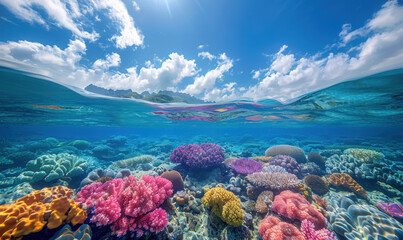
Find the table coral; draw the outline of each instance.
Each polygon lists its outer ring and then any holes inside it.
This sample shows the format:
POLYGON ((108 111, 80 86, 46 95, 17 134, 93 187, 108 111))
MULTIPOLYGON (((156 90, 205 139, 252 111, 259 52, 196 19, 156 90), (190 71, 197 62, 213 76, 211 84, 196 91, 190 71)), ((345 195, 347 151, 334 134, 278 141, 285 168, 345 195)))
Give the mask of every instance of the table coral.
POLYGON ((62 186, 58 186, 34 191, 26 196, 15 201, 14 203, 0 206, 0 239, 19 239, 25 235, 42 230, 45 226, 50 229, 54 229, 66 223, 71 223, 73 226, 80 223, 83 223, 87 217, 86 213, 74 200, 69 198, 72 196, 72 190, 62 186))
POLYGON ((262 163, 248 158, 239 158, 241 159, 236 159, 231 165, 232 169, 234 169, 237 173, 245 175, 254 173, 255 172, 260 172, 262 169, 262 163))
POLYGON ((303 234, 294 226, 288 223, 284 222, 279 222, 281 221, 277 218, 273 216, 269 216, 261 221, 261 222, 258 229, 259 233, 263 239, 264 240, 305 240, 305 238, 303 234))
POLYGON ((328 180, 330 184, 334 185, 335 186, 342 186, 347 188, 358 195, 362 197, 366 197, 369 195, 368 194, 363 187, 356 182, 351 176, 345 173, 334 173, 332 174, 331 174, 328 180))
POLYGON ((281 190, 298 188, 300 182, 297 177, 293 174, 289 173, 275 173, 261 172, 257 172, 259 173, 254 173, 247 176, 247 178, 255 187, 259 187, 266 188, 274 190, 281 190))
POLYGON ((276 196, 273 203, 271 207, 272 210, 282 215, 291 219, 297 219, 301 221, 306 219, 312 222, 316 227, 316 229, 323 229, 326 225, 326 221, 323 215, 312 206, 302 195, 287 190, 282 192, 276 196))
POLYGON ((203 143, 199 145, 195 144, 183 145, 178 147, 172 152, 170 156, 170 160, 175 163, 181 163, 193 168, 194 167, 205 168, 217 165, 224 161, 224 151, 220 146, 213 143, 203 143))
POLYGON ((85 160, 73 155, 66 153, 61 153, 59 154, 55 154, 43 155, 34 160, 29 161, 26 165, 26 171, 19 175, 17 179, 21 182, 30 182, 32 183, 41 181, 50 182, 61 178, 68 177, 70 178, 84 174, 87 167, 87 164, 85 160))
POLYGON ((241 226, 244 219, 244 211, 241 206, 241 203, 238 197, 237 197, 231 192, 219 187, 215 187, 207 191, 202 199, 203 204, 207 207, 212 207, 211 211, 215 214, 221 219, 228 224, 234 226, 241 226))
POLYGON ((129 176, 122 179, 114 179, 104 183, 95 183, 84 186, 78 194, 78 201, 86 204, 88 208, 93 208, 91 222, 95 222, 99 226, 110 225, 115 235, 122 236, 129 232, 136 232, 136 236, 141 236, 148 232, 159 232, 164 229, 168 222, 166 212, 158 207, 173 194, 172 183, 168 180, 159 176, 155 177, 144 175, 139 179, 133 176, 129 176))

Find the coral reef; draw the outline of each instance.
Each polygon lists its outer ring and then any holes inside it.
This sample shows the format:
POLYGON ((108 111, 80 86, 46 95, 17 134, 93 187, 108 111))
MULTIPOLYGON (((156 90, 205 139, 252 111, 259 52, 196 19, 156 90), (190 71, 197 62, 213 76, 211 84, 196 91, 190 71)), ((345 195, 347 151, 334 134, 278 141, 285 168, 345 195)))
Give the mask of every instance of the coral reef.
POLYGON ((301 223, 301 229, 300 227, 301 232, 304 236, 306 240, 326 240, 335 239, 335 235, 325 228, 320 230, 315 230, 315 225, 311 222, 310 221, 305 219, 301 223))
POLYGON ((113 164, 109 167, 112 169, 117 169, 126 168, 132 170, 139 170, 140 165, 144 164, 148 164, 152 163, 155 159, 153 156, 149 155, 142 155, 135 157, 126 159, 113 162, 113 164))
POLYGON ((273 158, 275 159, 268 164, 271 165, 275 165, 280 166, 286 169, 287 171, 288 172, 293 174, 297 176, 300 176, 301 174, 301 170, 299 165, 297 161, 292 157, 285 155, 277 155, 273 158))
POLYGON ((321 195, 323 195, 329 191, 327 183, 322 179, 322 177, 316 175, 310 174, 304 178, 304 182, 307 186, 311 188, 314 193, 321 195))
POLYGON ((178 147, 171 153, 170 160, 175 163, 181 163, 193 168, 196 167, 201 168, 205 168, 217 165, 224 161, 224 153, 221 147, 213 143, 203 143, 199 145, 195 144, 183 145, 178 147))
POLYGON ((267 213, 272 203, 274 196, 273 192, 269 191, 264 191, 260 193, 257 199, 255 207, 256 212, 261 213, 267 213))
POLYGON ((280 173, 284 173, 288 171, 284 168, 280 166, 274 165, 265 165, 267 166, 263 167, 262 172, 274 173, 276 172, 280 173))
POLYGON ((368 194, 363 187, 356 182, 350 175, 343 173, 334 173, 332 174, 331 174, 328 180, 330 184, 337 187, 340 186, 347 188, 351 191, 364 198, 368 196, 368 194))
POLYGON ((184 189, 184 184, 183 179, 180 173, 174 170, 170 171, 167 171, 161 174, 161 177, 166 179, 172 182, 174 192, 180 191, 184 189))
POLYGON ((85 224, 82 224, 76 231, 72 231, 70 225, 66 225, 55 234, 50 240, 91 240, 91 229, 89 225, 85 224))
POLYGON ((300 182, 297 177, 293 174, 289 173, 275 173, 261 172, 257 172, 259 173, 254 173, 247 176, 247 179, 256 187, 267 188, 273 190, 281 190, 298 188, 300 182))
POLYGON ((277 195, 274 200, 271 207, 272 210, 282 215, 291 219, 297 219, 301 221, 306 219, 310 221, 315 225, 317 231, 318 230, 326 227, 326 221, 323 215, 312 206, 302 195, 286 190, 277 195))
POLYGON ((231 166, 237 173, 245 175, 250 174, 257 172, 260 172, 262 169, 262 163, 254 160, 253 159, 243 158, 239 158, 241 159, 236 159, 236 160, 232 162, 231 166))
POLYGON ((277 155, 285 155, 289 156, 293 158, 299 163, 303 163, 307 162, 307 160, 304 151, 300 148, 294 146, 288 145, 275 145, 277 146, 273 146, 267 149, 265 153, 265 156, 271 156, 273 157, 277 155))
POLYGON ((112 230, 117 236, 122 236, 129 232, 135 232, 138 237, 150 232, 159 232, 163 230, 167 224, 167 215, 165 211, 158 207, 168 198, 173 194, 172 183, 168 180, 159 176, 155 177, 143 175, 141 179, 131 176, 126 177, 122 179, 114 179, 105 183, 95 183, 85 186, 77 193, 78 201, 86 204, 88 208, 93 208, 92 213, 91 222, 95 222, 99 226, 111 225, 112 230))
POLYGON ((277 218, 273 216, 268 216, 267 218, 263 219, 260 223, 258 231, 263 240, 306 240, 303 234, 294 226, 288 223, 282 222, 277 218))
POLYGON ((394 217, 399 218, 403 218, 403 205, 396 203, 390 203, 382 202, 378 202, 377 205, 380 208, 385 212, 391 216, 394 217))
POLYGON ((108 169, 104 170, 100 168, 99 168, 90 172, 87 176, 87 177, 82 180, 80 186, 82 187, 89 184, 96 182, 99 182, 99 179, 104 178, 114 178, 116 174, 115 173, 113 170, 108 169))
POLYGON ((251 157, 253 160, 263 162, 263 163, 267 163, 271 162, 274 158, 271 156, 254 156, 256 157, 251 157))
POLYGON ((207 207, 211 207, 211 211, 216 215, 222 220, 228 224, 232 226, 241 226, 244 219, 244 212, 241 207, 241 203, 238 197, 237 197, 231 192, 224 189, 224 188, 217 187, 211 189, 206 192, 202 199, 203 204, 207 207))
POLYGON ((383 154, 376 151, 367 149, 350 148, 343 151, 343 154, 352 156, 359 161, 364 162, 375 162, 383 159, 384 155, 383 154))
POLYGON ((369 240, 373 239, 378 240, 388 239, 395 240, 399 240, 403 238, 403 225, 393 218, 371 206, 363 203, 359 203, 355 195, 344 196, 339 193, 332 193, 326 195, 325 199, 329 204, 328 208, 327 208, 329 216, 329 222, 335 233, 343 239, 353 240, 358 239, 369 240))
POLYGON ((325 169, 325 165, 326 161, 325 160, 319 153, 315 152, 311 152, 308 156, 308 161, 311 162, 312 162, 318 165, 321 169, 325 169))
POLYGON ((28 234, 41 231, 45 226, 49 229, 54 229, 66 223, 71 223, 73 226, 77 224, 83 224, 87 216, 86 212, 73 200, 70 198, 74 192, 70 189, 62 186, 56 186, 58 187, 46 188, 41 190, 37 190, 15 201, 14 203, 0 206, 0 239, 16 239, 28 234))
POLYGON ((41 181, 49 182, 63 178, 70 178, 78 176, 84 174, 87 167, 87 164, 85 160, 70 154, 64 153, 59 154, 43 155, 34 160, 29 161, 26 165, 26 171, 21 174, 17 177, 18 182, 29 182, 33 183, 41 181))

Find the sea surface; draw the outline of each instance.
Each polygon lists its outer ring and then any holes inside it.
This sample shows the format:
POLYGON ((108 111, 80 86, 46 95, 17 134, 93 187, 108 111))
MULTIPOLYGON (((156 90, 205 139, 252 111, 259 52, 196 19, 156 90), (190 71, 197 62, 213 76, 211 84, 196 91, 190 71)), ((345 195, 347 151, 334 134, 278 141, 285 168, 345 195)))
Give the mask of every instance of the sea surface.
POLYGON ((245 100, 221 103, 190 105, 181 103, 161 104, 142 101, 101 96, 74 87, 60 85, 42 76, 0 67, 0 205, 0 239, 102 239, 282 239, 266 223, 275 217, 285 228, 293 230, 294 237, 307 240, 338 239, 398 240, 403 238, 403 68, 348 81, 284 102, 268 99, 257 102, 245 100), (325 237, 320 238, 313 228, 309 228, 313 235, 307 234, 308 222, 313 222, 325 237), (97 193, 96 198, 88 193, 89 189, 97 193), (296 201, 296 211, 289 210, 296 201), (310 210, 306 215, 301 205, 310 210), (280 205, 289 211, 281 211, 280 205))

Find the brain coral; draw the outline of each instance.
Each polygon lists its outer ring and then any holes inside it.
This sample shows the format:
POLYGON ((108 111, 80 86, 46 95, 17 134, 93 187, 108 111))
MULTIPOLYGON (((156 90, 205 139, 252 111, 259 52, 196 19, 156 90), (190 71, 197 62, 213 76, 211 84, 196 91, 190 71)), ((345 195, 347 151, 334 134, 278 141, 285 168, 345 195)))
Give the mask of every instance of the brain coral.
POLYGON ((238 173, 246 175, 249 174, 256 172, 260 172, 262 169, 262 163, 254 160, 253 159, 243 158, 239 158, 241 159, 236 159, 233 163, 232 161, 231 167, 238 173))
POLYGON ((269 216, 264 219, 261 222, 258 229, 259 233, 263 239, 264 240, 306 240, 303 234, 294 226, 288 223, 282 222, 277 218, 273 216, 269 216))
POLYGON ((272 210, 282 215, 291 219, 297 219, 301 221, 305 219, 309 220, 311 222, 315 225, 315 229, 318 230, 326 227, 326 221, 323 215, 312 206, 302 195, 287 190, 282 192, 276 196, 273 203, 271 207, 272 210))
POLYGON ((95 223, 99 226, 111 225, 112 232, 118 236, 122 236, 129 232, 135 232, 138 237, 142 236, 147 232, 159 232, 163 230, 168 223, 166 211, 158 207, 168 198, 173 194, 172 183, 168 180, 159 176, 155 177, 144 175, 139 179, 133 176, 129 176, 122 179, 115 179, 102 183, 95 183, 85 186, 77 193, 78 201, 86 204, 88 208, 92 210, 91 222, 95 223))
POLYGON ((325 162, 326 162, 324 158, 318 153, 316 152, 311 152, 308 156, 308 160, 311 162, 313 162, 317 164, 320 168, 325 169, 325 162))
POLYGON ((339 193, 330 193, 325 198, 329 203, 328 209, 329 221, 335 233, 339 235, 339 239, 358 240, 356 239, 365 240, 399 240, 403 239, 403 225, 396 220, 372 206, 361 203, 360 204, 354 195, 344 196, 339 193))
POLYGON ((259 173, 254 173, 247 176, 247 178, 255 187, 259 187, 266 188, 274 190, 281 190, 298 188, 300 182, 297 177, 293 174, 287 173, 275 173, 261 172, 257 172, 259 173))
POLYGON ((87 167, 87 164, 85 160, 73 155, 66 153, 43 155, 34 160, 29 161, 26 165, 26 171, 19 175, 17 179, 21 182, 30 182, 32 183, 41 181, 50 182, 62 178, 67 177, 71 178, 84 174, 87 167))
POLYGON ((321 195, 323 195, 329 191, 327 183, 319 176, 317 175, 310 174, 304 178, 304 182, 307 186, 311 188, 314 193, 321 195))
POLYGON ((228 224, 232 226, 241 226, 244 219, 244 211, 241 206, 241 203, 238 197, 237 197, 231 192, 224 189, 224 188, 217 187, 211 189, 207 191, 201 200, 206 207, 212 207, 211 211, 215 214, 221 219, 228 224))
POLYGON ((224 153, 223 149, 219 146, 213 143, 203 143, 199 145, 195 144, 183 145, 178 147, 172 152, 170 156, 170 160, 175 163, 181 163, 193 168, 194 167, 205 168, 217 165, 224 161, 224 153))
POLYGON ((172 182, 174 192, 179 191, 180 191, 184 189, 184 184, 183 179, 180 173, 174 170, 170 171, 167 171, 163 173, 162 173, 161 177, 166 179, 172 182))
POLYGON ((71 223, 73 226, 80 223, 83 223, 87 217, 86 211, 85 211, 76 203, 70 198, 73 194, 72 190, 62 186, 58 186, 34 191, 28 195, 17 200, 14 203, 0 206, 0 239, 19 239, 25 235, 42 230, 45 226, 50 229, 54 229, 66 223, 71 223))
POLYGON ((294 146, 288 145, 275 145, 277 146, 273 146, 267 149, 265 153, 266 156, 271 156, 273 157, 277 155, 285 155, 293 157, 298 163, 303 163, 307 162, 307 160, 304 151, 300 148, 294 146))
POLYGON ((369 195, 368 194, 363 187, 356 182, 351 176, 345 173, 335 173, 331 174, 328 180, 330 184, 331 184, 335 186, 340 186, 348 188, 350 190, 358 195, 363 197, 367 197, 369 195))

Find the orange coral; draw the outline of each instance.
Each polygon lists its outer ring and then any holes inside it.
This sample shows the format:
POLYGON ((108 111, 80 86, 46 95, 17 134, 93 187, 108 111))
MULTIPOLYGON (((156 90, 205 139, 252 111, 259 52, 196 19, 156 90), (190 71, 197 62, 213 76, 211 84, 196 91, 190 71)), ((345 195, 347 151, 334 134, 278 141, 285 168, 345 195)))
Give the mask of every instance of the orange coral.
POLYGON ((50 229, 56 228, 65 223, 70 223, 74 225, 84 222, 87 217, 86 212, 76 203, 72 199, 68 199, 74 194, 70 188, 60 186, 34 191, 28 195, 17 200, 14 203, 0 206, 0 240, 16 239, 20 239, 25 235, 35 232, 41 231, 46 225, 50 229))
POLYGON ((363 187, 356 182, 351 176, 345 173, 332 173, 328 180, 330 182, 329 183, 335 186, 341 186, 345 187, 349 189, 356 194, 363 197, 367 197, 369 195, 368 194, 363 187))

